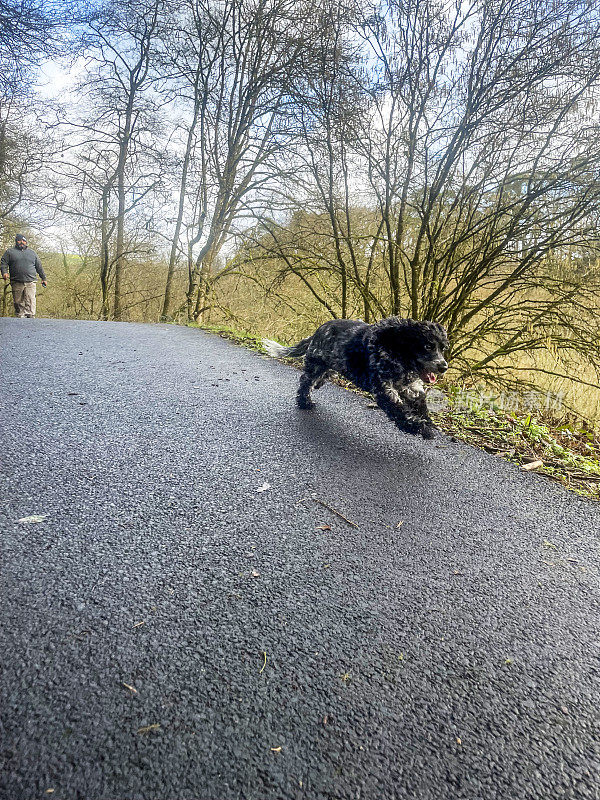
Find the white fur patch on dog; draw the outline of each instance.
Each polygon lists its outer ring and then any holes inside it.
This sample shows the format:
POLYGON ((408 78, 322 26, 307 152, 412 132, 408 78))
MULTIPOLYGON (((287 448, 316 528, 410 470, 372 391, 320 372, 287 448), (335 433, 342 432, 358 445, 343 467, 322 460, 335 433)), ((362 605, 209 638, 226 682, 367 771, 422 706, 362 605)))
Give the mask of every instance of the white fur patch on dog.
POLYGON ((407 386, 403 387, 406 394, 413 398, 417 397, 425 392, 425 388, 423 380, 418 378, 407 386))
POLYGON ((402 403, 402 399, 396 387, 393 383, 384 383, 385 389, 386 394, 392 402, 397 403, 402 403))

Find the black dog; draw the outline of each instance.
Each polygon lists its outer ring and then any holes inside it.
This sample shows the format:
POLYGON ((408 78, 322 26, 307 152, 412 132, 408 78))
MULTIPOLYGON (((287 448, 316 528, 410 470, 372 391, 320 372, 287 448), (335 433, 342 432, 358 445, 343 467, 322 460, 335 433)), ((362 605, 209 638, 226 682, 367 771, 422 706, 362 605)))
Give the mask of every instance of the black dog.
POLYGON ((442 354, 448 343, 445 329, 437 323, 390 317, 372 325, 357 320, 332 320, 321 325, 313 335, 290 347, 284 347, 270 340, 263 340, 264 349, 274 357, 305 357, 304 371, 300 378, 297 400, 299 408, 308 409, 313 407, 310 391, 321 387, 333 372, 337 372, 363 390, 373 394, 379 406, 400 430, 413 434, 421 434, 426 440, 434 437, 434 427, 428 413, 425 396, 425 387, 434 384, 438 376, 449 368, 442 354))

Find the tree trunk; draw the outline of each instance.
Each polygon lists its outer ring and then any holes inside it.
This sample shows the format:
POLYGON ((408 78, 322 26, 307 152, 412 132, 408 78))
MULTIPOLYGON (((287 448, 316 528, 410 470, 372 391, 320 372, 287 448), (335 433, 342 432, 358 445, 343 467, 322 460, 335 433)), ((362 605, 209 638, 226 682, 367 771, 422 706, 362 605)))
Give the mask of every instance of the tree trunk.
POLYGON ((212 266, 213 260, 212 253, 209 253, 203 262, 199 277, 199 280, 194 311, 194 320, 201 325, 205 320, 206 308, 212 284, 212 266))
POLYGON ((193 120, 189 129, 188 133, 180 183, 179 201, 177 218, 170 253, 164 299, 160 317, 162 321, 169 320, 170 312, 172 296, 172 286, 179 240, 183 219, 189 166, 191 158, 194 137, 200 110, 200 100, 196 94, 193 120))
POLYGON ((101 320, 108 320, 110 313, 109 284, 110 262, 109 249, 108 210, 110 186, 105 186, 102 193, 101 222, 101 237, 100 274, 102 298, 101 315, 101 320))
POLYGON ((125 170, 128 151, 130 128, 130 108, 128 108, 128 116, 126 120, 125 129, 120 145, 117 178, 118 210, 115 261, 114 313, 114 319, 118 321, 122 320, 122 286, 124 271, 124 237, 125 215, 125 170))

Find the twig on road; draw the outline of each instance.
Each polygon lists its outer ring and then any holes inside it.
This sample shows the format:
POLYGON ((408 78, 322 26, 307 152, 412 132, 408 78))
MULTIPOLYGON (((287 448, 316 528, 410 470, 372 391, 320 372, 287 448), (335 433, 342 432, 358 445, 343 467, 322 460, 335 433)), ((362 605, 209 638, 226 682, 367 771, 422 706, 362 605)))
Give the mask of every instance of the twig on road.
POLYGON ((358 524, 351 521, 341 513, 323 501, 319 499, 315 498, 303 498, 298 502, 304 502, 307 500, 311 500, 316 503, 326 508, 338 516, 351 526, 358 528, 358 524))

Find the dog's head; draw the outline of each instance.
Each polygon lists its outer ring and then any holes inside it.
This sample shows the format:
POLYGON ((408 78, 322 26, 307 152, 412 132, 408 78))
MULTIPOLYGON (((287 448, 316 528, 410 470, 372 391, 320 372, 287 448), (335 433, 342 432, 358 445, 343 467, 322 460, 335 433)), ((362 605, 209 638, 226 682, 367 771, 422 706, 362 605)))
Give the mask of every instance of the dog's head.
POLYGON ((439 376, 449 368, 442 352, 449 346, 445 329, 439 323, 428 321, 417 321, 392 317, 375 324, 375 336, 378 346, 394 361, 399 362, 406 371, 416 373, 425 385, 433 385, 439 376))

